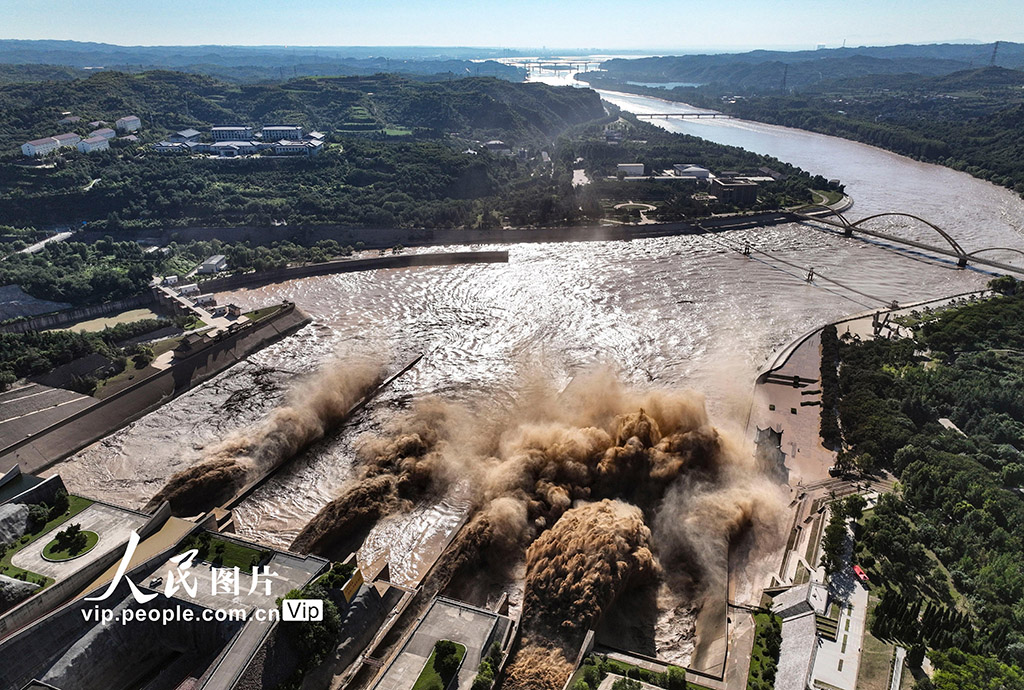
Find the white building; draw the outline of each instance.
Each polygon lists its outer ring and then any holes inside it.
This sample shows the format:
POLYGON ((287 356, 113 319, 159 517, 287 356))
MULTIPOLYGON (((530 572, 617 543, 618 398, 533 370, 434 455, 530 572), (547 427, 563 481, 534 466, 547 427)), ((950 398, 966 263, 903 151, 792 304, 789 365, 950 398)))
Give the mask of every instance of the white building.
POLYGON ((198 307, 216 307, 216 299, 214 295, 210 294, 201 294, 195 298, 194 305, 198 307))
POLYGON ((315 140, 297 141, 281 140, 273 145, 274 154, 282 156, 295 155, 316 156, 322 151, 324 145, 322 141, 313 139, 315 140))
POLYGON ((286 125, 276 125, 272 126, 264 126, 262 129, 262 138, 264 142, 274 142, 282 140, 299 140, 303 138, 303 128, 300 126, 286 125))
POLYGON ((178 143, 199 142, 201 133, 193 128, 189 128, 178 132, 168 137, 168 141, 178 143))
POLYGON ((82 140, 78 134, 72 133, 63 133, 65 134, 60 134, 53 137, 58 143, 58 148, 71 147, 76 147, 78 143, 82 140))
POLYGON ((153 148, 156 153, 168 155, 189 153, 189 147, 183 143, 166 141, 162 141, 153 145, 153 148))
POLYGON ((180 286, 177 291, 179 296, 183 297, 200 294, 200 290, 197 284, 193 283, 180 286))
POLYGON ((253 133, 252 128, 248 126, 238 125, 224 125, 220 126, 215 126, 210 129, 215 142, 234 142, 246 140, 251 140, 253 133))
POLYGON ((642 177, 645 173, 645 165, 641 163, 621 163, 617 165, 617 173, 622 173, 627 177, 642 177))
POLYGON ((78 150, 83 153, 90 153, 97 151, 109 150, 109 139, 101 136, 93 136, 79 142, 77 145, 78 150))
POLYGON ((710 175, 710 171, 708 169, 692 164, 674 164, 674 175, 681 177, 686 177, 698 179, 709 179, 710 175))
POLYGON ((226 269, 227 265, 226 257, 223 255, 215 255, 210 257, 197 269, 197 273, 204 274, 215 273, 226 269))
POLYGON ((114 129, 110 128, 101 128, 93 131, 89 133, 89 138, 96 137, 102 137, 106 139, 112 139, 116 137, 116 133, 114 129))
POLYGON ((257 145, 251 141, 238 141, 231 140, 227 141, 218 141, 210 146, 210 151, 215 154, 221 157, 232 157, 256 153, 258 149, 257 145))
POLYGON ((127 133, 138 131, 141 127, 141 120, 136 116, 130 115, 118 119, 115 123, 115 126, 118 132, 127 133))
POLYGON ((47 137, 27 142, 21 146, 22 154, 28 157, 41 156, 46 155, 56 150, 60 144, 54 137, 47 137))

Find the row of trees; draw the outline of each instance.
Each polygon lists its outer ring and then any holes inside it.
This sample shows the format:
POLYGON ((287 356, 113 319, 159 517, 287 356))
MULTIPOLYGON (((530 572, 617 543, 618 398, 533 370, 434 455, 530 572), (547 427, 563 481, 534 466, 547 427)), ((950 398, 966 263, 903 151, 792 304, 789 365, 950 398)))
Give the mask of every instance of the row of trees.
POLYGON ((1024 359, 1019 352, 1024 344, 1024 297, 1009 288, 1007 296, 958 305, 938 313, 919 328, 915 338, 896 341, 840 339, 839 409, 843 439, 852 458, 866 455, 899 477, 902 493, 884 495, 857 535, 857 558, 883 592, 884 607, 874 623, 880 635, 942 649, 957 648, 973 655, 995 654, 1004 664, 1024 664, 1024 575, 1019 566, 1024 553, 1024 504, 1010 489, 1024 478, 1024 359), (946 430, 936 421, 948 416, 966 435, 946 430))
POLYGON ((830 323, 821 331, 821 361, 820 374, 821 396, 821 411, 820 434, 825 446, 836 450, 841 449, 842 439, 839 427, 837 407, 839 392, 838 366, 839 362, 839 342, 836 326, 830 323))

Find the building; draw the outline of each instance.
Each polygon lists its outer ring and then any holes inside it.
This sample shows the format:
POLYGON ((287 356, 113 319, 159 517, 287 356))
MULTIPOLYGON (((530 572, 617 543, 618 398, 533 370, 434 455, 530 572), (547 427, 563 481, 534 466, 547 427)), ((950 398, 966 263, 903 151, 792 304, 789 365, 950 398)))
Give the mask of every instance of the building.
POLYGON ((200 294, 200 290, 197 284, 193 283, 180 286, 177 290, 179 296, 186 297, 200 294))
POLYGON ((195 298, 194 305, 198 307, 215 307, 217 303, 214 295, 210 294, 201 294, 195 298))
POLYGON ((253 133, 252 128, 248 126, 238 125, 224 125, 220 126, 215 126, 211 128, 211 133, 215 142, 228 142, 247 141, 252 139, 253 133))
POLYGON ((57 124, 64 125, 68 125, 77 123, 81 121, 81 117, 77 116, 68 115, 59 120, 57 124))
POLYGON ((645 173, 645 165, 641 163, 621 163, 617 165, 617 174, 621 173, 628 177, 642 177, 645 173))
POLYGON ((286 125, 263 126, 261 133, 264 142, 274 142, 282 140, 301 140, 303 137, 303 130, 302 126, 286 125))
POLYGON ((141 128, 141 120, 136 116, 130 115, 118 119, 115 123, 115 126, 118 132, 125 133, 129 133, 137 131, 141 128))
POLYGON ((169 137, 168 136, 168 141, 176 143, 199 142, 201 134, 199 131, 191 128, 177 132, 169 137))
POLYGON ((318 155, 322 150, 324 145, 322 141, 318 140, 296 141, 281 140, 273 145, 274 155, 287 156, 301 155, 310 156, 318 155))
POLYGON ((511 155, 512 153, 511 147, 501 140, 492 140, 485 143, 484 147, 488 150, 495 153, 506 155, 511 155))
POLYGON ((165 155, 184 154, 189 153, 189 148, 183 143, 166 141, 162 141, 153 145, 153 148, 156 153, 165 155))
POLYGON ((712 193, 723 203, 739 206, 749 206, 755 204, 757 200, 757 183, 748 180, 716 178, 712 184, 712 193))
POLYGON ((100 120, 94 121, 88 123, 88 127, 95 129, 103 127, 109 124, 105 121, 100 120))
POLYGON ((210 146, 210 151, 215 154, 221 157, 232 157, 256 153, 258 149, 257 144, 251 141, 217 141, 210 146))
POLYGON ((58 143, 58 148, 71 147, 75 147, 82 139, 78 134, 72 133, 63 133, 65 134, 60 134, 53 137, 58 143))
POLYGON ((43 156, 55 151, 59 146, 58 141, 52 137, 48 137, 26 142, 21 148, 23 155, 30 157, 43 156))
POLYGON ((215 255, 210 257, 205 261, 201 265, 196 271, 201 274, 215 273, 226 269, 227 265, 226 259, 224 255, 215 255))
POLYGON ((90 138, 95 137, 101 137, 107 139, 112 139, 116 137, 116 133, 114 129, 110 128, 100 128, 92 131, 88 135, 90 138))
POLYGON ((710 172, 708 169, 692 164, 675 164, 673 167, 675 176, 706 180, 710 178, 710 172))
POLYGON ((318 131, 313 131, 306 134, 301 138, 308 140, 326 140, 326 134, 318 131))
POLYGON ((77 146, 78 151, 84 153, 91 153, 97 151, 109 150, 109 139, 101 136, 94 136, 83 140, 78 143, 77 146))

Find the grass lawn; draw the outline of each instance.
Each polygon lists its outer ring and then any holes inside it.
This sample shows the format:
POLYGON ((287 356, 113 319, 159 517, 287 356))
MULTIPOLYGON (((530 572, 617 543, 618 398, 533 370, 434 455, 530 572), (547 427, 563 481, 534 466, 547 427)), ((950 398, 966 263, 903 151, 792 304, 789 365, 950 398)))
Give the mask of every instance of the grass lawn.
POLYGON ((776 668, 778 659, 769 654, 766 644, 767 638, 772 629, 772 615, 767 613, 758 613, 754 615, 755 621, 755 635, 754 644, 752 649, 747 683, 748 687, 756 685, 756 681, 763 680, 767 670, 776 668))
POLYGON ((273 305, 244 313, 243 315, 253 321, 257 321, 270 315, 281 309, 281 305, 273 305))
MULTIPOLYGON (((869 631, 865 631, 861 659, 856 686, 860 690, 888 690, 890 662, 894 652, 894 646, 876 638, 869 631)), ((872 593, 869 597, 867 616, 869 620, 874 610, 881 598, 872 593)))
POLYGON ((83 530, 83 534, 87 537, 83 548, 73 553, 65 549, 58 550, 58 543, 56 539, 52 540, 43 550, 43 556, 49 560, 58 561, 65 561, 74 559, 87 553, 93 549, 98 541, 99 537, 97 533, 91 531, 83 530))
POLYGON ((52 529, 62 524, 92 505, 92 501, 78 496, 69 495, 68 499, 69 507, 64 513, 51 519, 44 525, 22 537, 5 553, 0 558, 0 574, 40 584, 44 587, 54 583, 53 579, 11 565, 11 558, 18 552, 52 529))
MULTIPOLYGON (((446 687, 444 682, 440 675, 434 668, 434 661, 436 652, 432 650, 431 655, 416 681, 412 690, 432 690, 443 689, 446 687)), ((456 649, 456 656, 461 661, 465 655, 467 649, 462 645, 454 642, 456 649)))
POLYGON ((189 319, 184 323, 183 328, 186 331, 203 328, 207 325, 205 322, 194 315, 190 315, 189 319))
POLYGON ((191 549, 198 549, 198 559, 222 568, 229 568, 238 567, 241 572, 251 573, 254 558, 256 562, 263 560, 269 552, 259 550, 216 537, 211 535, 208 542, 204 544, 197 535, 192 537, 182 546, 182 553, 191 549))

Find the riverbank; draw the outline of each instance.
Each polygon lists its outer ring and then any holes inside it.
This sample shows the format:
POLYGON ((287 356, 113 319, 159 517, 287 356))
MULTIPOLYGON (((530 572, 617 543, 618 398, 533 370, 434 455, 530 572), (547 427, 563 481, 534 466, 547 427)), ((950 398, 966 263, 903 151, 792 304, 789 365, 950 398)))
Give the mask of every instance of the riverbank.
MULTIPOLYGON (((390 249, 394 247, 421 247, 627 240, 722 231, 788 223, 794 221, 784 210, 723 217, 712 217, 679 222, 639 225, 608 225, 537 228, 508 228, 488 230, 401 228, 355 228, 344 226, 317 226, 302 228, 275 227, 271 228, 243 226, 231 227, 201 227, 166 230, 160 233, 141 236, 137 231, 122 231, 113 239, 139 241, 160 245, 172 241, 178 242, 219 239, 225 242, 247 242, 261 244, 288 239, 309 243, 332 239, 343 245, 351 245, 366 249, 390 249)), ((82 241, 99 240, 107 233, 82 233, 82 241)))

